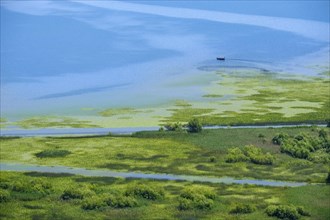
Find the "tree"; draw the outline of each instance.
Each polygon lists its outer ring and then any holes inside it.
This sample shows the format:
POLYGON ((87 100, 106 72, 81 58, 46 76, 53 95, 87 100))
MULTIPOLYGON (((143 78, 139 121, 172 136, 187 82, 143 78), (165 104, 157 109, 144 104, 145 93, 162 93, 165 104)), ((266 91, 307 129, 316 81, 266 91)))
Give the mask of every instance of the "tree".
POLYGON ((193 133, 197 133, 202 131, 202 125, 198 119, 196 118, 193 119, 188 122, 187 128, 188 126, 188 131, 193 133))
POLYGON ((326 183, 329 184, 330 184, 330 172, 329 170, 328 175, 326 179, 326 183))

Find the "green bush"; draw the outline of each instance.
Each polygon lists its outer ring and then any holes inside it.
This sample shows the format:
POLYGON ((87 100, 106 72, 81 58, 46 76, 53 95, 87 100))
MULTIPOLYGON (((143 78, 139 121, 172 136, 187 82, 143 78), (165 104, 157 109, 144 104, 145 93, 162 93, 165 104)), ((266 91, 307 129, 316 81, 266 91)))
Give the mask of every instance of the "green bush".
POLYGON ((138 185, 132 186, 127 189, 125 193, 126 196, 135 196, 150 200, 154 200, 163 199, 165 194, 163 189, 152 186, 140 184, 138 185))
POLYGON ((266 210, 267 215, 270 216, 276 217, 282 219, 295 220, 299 219, 300 216, 297 210, 297 208, 291 205, 270 205, 272 206, 268 206, 266 210))
POLYGON ((317 162, 326 162, 327 158, 326 156, 319 154, 314 155, 311 153, 318 152, 324 150, 328 153, 330 152, 330 144, 326 130, 321 129, 318 133, 318 137, 313 136, 302 133, 297 135, 293 137, 289 137, 288 135, 284 134, 276 135, 273 139, 273 143, 280 144, 281 146, 281 152, 289 155, 293 157, 304 159, 308 159, 317 162))
POLYGON ((328 175, 326 179, 326 183, 329 184, 330 184, 330 171, 328 171, 328 175))
POLYGON ((10 200, 10 193, 6 190, 0 189, 0 203, 6 202, 10 200))
POLYGON ((83 199, 84 198, 84 194, 81 190, 73 188, 70 188, 65 190, 64 191, 60 197, 63 200, 80 199, 83 199))
POLYGON ((237 204, 234 208, 230 210, 230 213, 233 214, 245 214, 254 212, 257 209, 253 206, 248 204, 237 204))
POLYGON ((231 163, 240 162, 249 161, 249 159, 243 152, 240 148, 236 147, 228 149, 228 152, 225 158, 225 160, 227 163, 231 163))
POLYGON ((177 122, 178 123, 168 124, 167 124, 164 126, 167 131, 183 131, 183 128, 182 124, 177 122))
POLYGON ((212 156, 209 158, 210 163, 211 162, 212 163, 216 162, 216 157, 212 156))
POLYGON ((67 150, 51 149, 47 149, 49 150, 44 150, 40 152, 35 154, 38 158, 47 158, 60 157, 64 157, 70 154, 71 154, 71 152, 67 150))
POLYGON ((273 164, 274 160, 274 157, 269 153, 264 154, 261 149, 256 147, 252 145, 248 145, 243 148, 243 150, 237 147, 229 149, 225 159, 226 162, 231 163, 239 162, 250 161, 253 163, 263 165, 269 165, 273 164))
POLYGON ((179 197, 178 201, 179 201, 178 209, 181 210, 186 210, 193 209, 194 207, 193 201, 189 199, 185 198, 179 197))
POLYGON ((280 134, 275 135, 272 140, 273 144, 280 145, 284 142, 283 141, 287 139, 288 138, 290 137, 288 135, 284 133, 280 133, 280 134))
POLYGON ((300 215, 305 216, 311 216, 311 214, 302 207, 300 206, 296 208, 297 211, 300 215))
POLYGON ((35 179, 31 181, 18 181, 13 183, 12 190, 16 192, 25 193, 36 193, 45 195, 50 193, 52 191, 52 187, 50 183, 40 179, 35 179))
POLYGON ((269 165, 273 164, 274 158, 270 153, 268 153, 264 154, 261 149, 256 147, 252 145, 247 145, 249 146, 245 146, 243 149, 244 154, 249 158, 250 158, 250 161, 256 164, 265 165, 269 165))
POLYGON ((115 196, 111 195, 105 199, 105 203, 109 206, 115 208, 125 208, 134 207, 138 206, 138 203, 136 199, 130 196, 126 196, 120 195, 115 196))
POLYGON ((81 205, 82 209, 87 210, 96 210, 106 206, 106 203, 102 200, 104 199, 94 196, 89 198, 84 201, 83 202, 82 207, 81 205))
POLYGON ((188 122, 188 123, 187 127, 189 132, 196 133, 201 132, 202 130, 202 125, 198 119, 196 118, 193 119, 188 122))
POLYGON ((197 187, 191 187, 184 189, 180 195, 179 200, 178 198, 179 203, 178 208, 180 210, 196 209, 203 210, 207 210, 212 209, 214 201, 216 197, 215 193, 211 190, 207 188, 197 187))

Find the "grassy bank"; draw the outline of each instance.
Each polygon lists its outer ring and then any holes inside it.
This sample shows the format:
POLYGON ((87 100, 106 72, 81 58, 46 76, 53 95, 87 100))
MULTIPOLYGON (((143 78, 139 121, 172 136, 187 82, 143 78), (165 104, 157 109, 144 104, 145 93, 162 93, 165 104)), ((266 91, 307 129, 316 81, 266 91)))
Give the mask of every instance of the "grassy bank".
POLYGON ((329 186, 307 186, 295 188, 276 188, 239 185, 206 184, 185 182, 141 180, 73 176, 62 174, 36 173, 32 172, 28 173, 2 172, 0 176, 1 183, 0 188, 1 197, 0 210, 1 219, 275 219, 266 214, 267 207, 274 205, 288 205, 302 208, 311 217, 301 217, 301 219, 326 219, 329 215, 329 186))
MULTIPOLYGON (((1 138, 1 162, 14 162, 45 165, 59 165, 97 169, 105 169, 127 171, 133 171, 195 175, 244 177, 249 178, 283 180, 320 182, 324 182, 327 174, 329 155, 323 151, 313 152, 312 156, 324 158, 320 161, 313 161, 291 157, 287 154, 283 153, 279 145, 273 144, 272 139, 277 133, 285 133, 292 136, 303 133, 313 137, 318 138, 320 128, 315 127, 311 128, 285 128, 253 129, 227 129, 205 130, 201 133, 171 132, 140 132, 130 136, 68 137, 38 137, 9 139, 1 138), (261 150, 261 155, 272 154, 272 164, 262 165, 247 161, 239 161, 235 163, 228 163, 227 159, 229 149, 236 147, 242 149, 248 145, 252 145, 261 150)), ((330 129, 326 127, 325 132, 329 136, 330 129)))

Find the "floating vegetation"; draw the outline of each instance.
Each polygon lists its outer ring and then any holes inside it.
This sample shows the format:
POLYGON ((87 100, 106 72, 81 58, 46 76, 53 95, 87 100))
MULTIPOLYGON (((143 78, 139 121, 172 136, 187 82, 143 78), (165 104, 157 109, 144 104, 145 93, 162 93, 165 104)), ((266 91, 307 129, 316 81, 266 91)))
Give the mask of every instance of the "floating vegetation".
POLYGON ((67 117, 51 116, 46 116, 42 117, 34 117, 19 121, 15 123, 17 125, 21 127, 26 129, 37 128, 90 128, 97 127, 99 126, 93 124, 92 125, 90 121, 80 120, 76 119, 67 117))

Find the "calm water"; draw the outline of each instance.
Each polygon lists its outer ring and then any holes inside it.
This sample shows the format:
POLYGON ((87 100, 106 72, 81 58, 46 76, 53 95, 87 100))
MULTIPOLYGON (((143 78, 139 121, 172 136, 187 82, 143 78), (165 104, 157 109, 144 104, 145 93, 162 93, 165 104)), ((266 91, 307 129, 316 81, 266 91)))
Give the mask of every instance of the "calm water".
POLYGON ((246 184, 266 186, 281 187, 295 187, 307 185, 307 183, 301 182, 291 182, 279 181, 267 180, 245 179, 236 179, 229 177, 223 177, 219 178, 215 177, 197 176, 180 175, 164 174, 152 174, 133 172, 121 172, 106 170, 90 170, 82 168, 74 168, 62 166, 44 166, 32 165, 14 164, 0 163, 0 167, 2 171, 6 171, 35 172, 58 173, 65 173, 79 175, 99 177, 112 177, 135 178, 146 179, 169 180, 194 181, 199 182, 221 183, 228 184, 246 184))
POLYGON ((252 68, 283 73, 318 74, 320 69, 310 67, 317 65, 329 67, 329 1, 275 1, 264 3, 260 1, 239 2, 193 1, 189 2, 181 1, 166 2, 162 1, 121 2, 101 1, 37 1, 33 2, 17 1, 1 1, 1 116, 14 119, 37 114, 45 115, 50 114, 82 114, 80 108, 92 108, 101 109, 111 107, 124 107, 128 105, 133 107, 148 106, 165 103, 174 99, 179 99, 191 93, 193 97, 198 91, 197 87, 169 87, 169 83, 182 81, 187 76, 203 75, 207 71, 213 71, 220 67, 237 68, 252 68), (218 56, 226 56, 226 62, 220 63, 214 59, 218 56))

